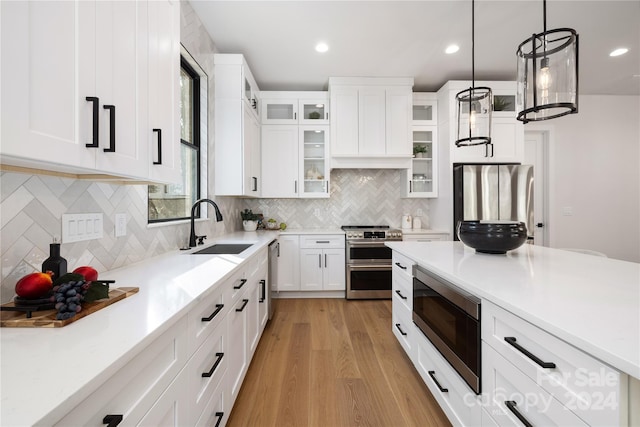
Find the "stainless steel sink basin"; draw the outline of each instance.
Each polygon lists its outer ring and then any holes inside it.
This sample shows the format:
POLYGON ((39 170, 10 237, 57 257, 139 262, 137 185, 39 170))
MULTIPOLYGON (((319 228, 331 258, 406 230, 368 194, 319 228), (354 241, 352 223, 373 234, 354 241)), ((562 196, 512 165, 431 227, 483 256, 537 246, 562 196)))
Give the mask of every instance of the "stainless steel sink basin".
POLYGON ((198 251, 192 253, 194 254, 238 254, 242 252, 254 244, 215 244, 213 245, 198 251))

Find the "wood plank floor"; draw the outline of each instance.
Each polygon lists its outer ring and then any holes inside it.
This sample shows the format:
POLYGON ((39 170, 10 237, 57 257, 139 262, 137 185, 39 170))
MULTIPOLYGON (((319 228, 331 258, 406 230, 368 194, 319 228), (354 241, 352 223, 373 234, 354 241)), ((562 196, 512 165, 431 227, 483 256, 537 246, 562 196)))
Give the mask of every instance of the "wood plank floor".
POLYGON ((333 427, 346 426, 421 426, 449 426, 450 424, 404 352, 391 330, 391 300, 347 301, 343 299, 274 299, 276 313, 265 329, 228 422, 228 426, 276 427, 295 426, 333 427))

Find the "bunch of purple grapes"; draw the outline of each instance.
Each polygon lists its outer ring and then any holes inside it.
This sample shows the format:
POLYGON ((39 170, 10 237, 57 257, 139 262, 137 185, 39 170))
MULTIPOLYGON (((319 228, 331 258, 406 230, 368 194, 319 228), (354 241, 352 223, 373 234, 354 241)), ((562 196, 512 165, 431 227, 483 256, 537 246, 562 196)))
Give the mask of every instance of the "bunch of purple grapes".
POLYGON ((84 300, 84 296, 90 286, 89 283, 83 280, 79 280, 77 281, 70 281, 57 286, 54 286, 51 301, 55 303, 55 307, 58 311, 56 318, 58 320, 65 320, 75 316, 76 313, 80 312, 82 308, 81 304, 84 300))

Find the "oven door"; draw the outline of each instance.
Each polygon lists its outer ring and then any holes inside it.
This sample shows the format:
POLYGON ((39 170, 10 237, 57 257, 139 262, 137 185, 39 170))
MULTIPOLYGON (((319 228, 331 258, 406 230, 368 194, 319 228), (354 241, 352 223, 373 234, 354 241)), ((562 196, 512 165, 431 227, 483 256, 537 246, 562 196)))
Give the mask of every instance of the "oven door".
POLYGON ((414 270, 413 287, 413 321, 424 334, 460 375, 476 394, 480 394, 480 349, 481 344, 480 321, 480 301, 461 290, 455 289, 443 281, 432 276, 418 273, 414 270))
POLYGON ((346 265, 346 299, 390 299, 392 286, 392 267, 390 263, 385 265, 346 265))
POLYGON ((351 242, 347 241, 346 248, 346 260, 347 264, 391 264, 392 254, 391 248, 385 246, 384 242, 351 242))

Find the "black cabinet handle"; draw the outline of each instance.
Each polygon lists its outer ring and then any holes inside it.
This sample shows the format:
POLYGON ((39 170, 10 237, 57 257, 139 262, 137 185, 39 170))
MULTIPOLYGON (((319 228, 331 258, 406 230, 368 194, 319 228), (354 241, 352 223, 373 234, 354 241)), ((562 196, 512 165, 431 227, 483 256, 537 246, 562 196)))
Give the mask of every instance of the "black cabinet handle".
POLYGON ((491 146, 491 157, 494 157, 494 144, 492 143, 488 144, 491 146))
POLYGON ((329 244, 330 242, 330 240, 318 240, 317 239, 316 244, 329 244))
POLYGON ((103 108, 109 111, 110 118, 109 131, 109 147, 102 150, 105 152, 115 152, 115 142, 116 144, 115 135, 116 124, 115 109, 116 107, 113 105, 104 105, 103 108))
POLYGON ((440 384, 435 377, 435 371, 428 371, 429 376, 431 377, 434 382, 441 392, 446 393, 444 392, 448 392, 448 389, 441 386, 440 384))
POLYGON ((256 177, 252 177, 253 185, 252 191, 257 191, 258 187, 258 178, 256 177))
POLYGON ((543 228, 544 226, 544 224, 540 222, 536 224, 536 227, 539 228, 543 228))
POLYGON ((160 129, 153 129, 153 133, 157 133, 157 142, 158 160, 153 162, 154 165, 161 165, 162 163, 162 130, 160 129))
POLYGON ((262 294, 261 292, 261 297, 259 300, 260 303, 262 303, 265 301, 266 297, 266 280, 262 279, 264 280, 260 280, 261 288, 262 294))
POLYGON ((544 368, 556 368, 555 363, 549 362, 545 362, 540 359, 524 348, 516 343, 516 337, 505 337, 504 340, 523 354, 540 366, 544 368))
POLYGON ((118 415, 114 415, 110 414, 112 415, 106 415, 103 419, 102 423, 107 425, 107 427, 116 427, 123 419, 123 415, 117 414, 118 415))
POLYGON ((414 192, 412 190, 412 180, 409 180, 409 193, 410 193, 414 192))
POLYGON ((222 412, 216 412, 215 415, 218 419, 214 427, 219 427, 220 424, 224 416, 224 413, 222 412))
POLYGON ((84 145, 87 147, 95 148, 99 146, 99 97, 85 97, 86 101, 92 102, 92 143, 84 145))
POLYGON ((396 327, 403 336, 407 336, 407 333, 402 330, 400 326, 400 323, 396 323, 395 325, 396 327))
POLYGON ((400 291, 398 290, 394 291, 404 300, 407 300, 407 297, 402 295, 400 291))
POLYGON ((324 254, 324 267, 327 268, 327 254, 324 254))
POLYGON ((398 262, 396 262, 395 265, 404 270, 408 269, 407 268, 407 267, 402 265, 398 262))
POLYGON ((210 316, 201 318, 201 321, 205 322, 209 322, 210 321, 221 311, 224 306, 223 304, 216 304, 216 308, 215 310, 210 316))
POLYGON ((210 370, 208 372, 204 372, 202 373, 202 377, 206 378, 211 377, 216 369, 220 363, 224 355, 224 353, 214 353, 217 358, 210 370))
POLYGON ((250 301, 247 299, 243 299, 243 305, 238 309, 237 307, 235 311, 238 312, 242 312, 248 303, 250 301))
POLYGON ((294 112, 294 120, 297 120, 297 113, 294 112))
POLYGON ((520 421, 526 427, 533 427, 531 423, 518 411, 516 407, 517 403, 514 401, 506 401, 504 402, 506 406, 520 421))
POLYGON ((240 284, 236 286, 234 286, 234 289, 241 289, 247 281, 247 279, 241 279, 240 282, 240 284))

